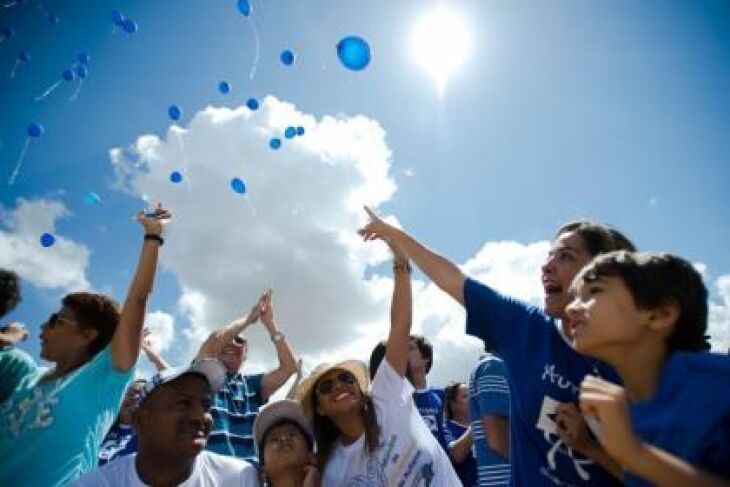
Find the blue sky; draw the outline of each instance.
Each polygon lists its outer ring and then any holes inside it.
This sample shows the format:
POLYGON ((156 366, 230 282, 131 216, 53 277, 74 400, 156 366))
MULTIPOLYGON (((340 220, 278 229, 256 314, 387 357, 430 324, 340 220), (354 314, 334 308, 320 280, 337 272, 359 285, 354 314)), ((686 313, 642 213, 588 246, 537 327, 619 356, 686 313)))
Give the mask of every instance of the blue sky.
MULTIPOLYGON (((302 0, 254 1, 250 19, 239 15, 235 1, 120 1, 74 2, 33 2, 0 11, 0 27, 13 26, 19 35, 0 44, 0 193, 5 230, 19 199, 61 201, 71 214, 56 221, 56 233, 90 250, 90 261, 82 269, 90 285, 122 299, 138 249, 140 233, 129 217, 144 204, 137 193, 120 190, 110 159, 110 149, 129 146, 146 133, 164 137, 168 129, 167 106, 174 102, 183 108, 182 127, 207 106, 236 108, 249 97, 271 96, 320 121, 325 115, 363 116, 378 123, 390 152, 388 175, 398 189, 381 201, 380 212, 393 215, 417 237, 461 264, 473 258, 486 243, 513 240, 526 245, 548 239, 562 222, 579 217, 595 218, 619 226, 643 249, 672 251, 706 266, 706 280, 720 306, 716 280, 730 273, 727 182, 730 178, 730 96, 730 5, 723 1, 506 2, 494 1, 369 1, 302 0), (472 51, 440 100, 430 79, 414 64, 408 35, 416 18, 440 3, 459 12, 470 28, 472 51), (342 68, 335 55, 337 40, 352 33, 368 39, 374 56, 368 69, 355 73, 342 68), (68 100, 76 87, 65 83, 43 101, 34 101, 82 51, 91 54, 90 72, 76 101, 68 100), (32 141, 22 170, 14 186, 5 184, 25 140, 26 125, 32 121, 43 123, 46 134, 32 141), (116 8, 140 25, 137 34, 113 33, 109 13, 116 8), (32 60, 19 67, 13 80, 8 75, 19 50, 28 50, 32 60), (260 58, 254 79, 249 79, 254 57, 253 22, 260 38, 260 58), (288 68, 279 63, 279 53, 287 47, 296 53, 295 65, 288 68), (99 206, 84 205, 83 196, 92 190, 103 198, 99 206), (220 80, 229 80, 234 90, 225 97, 215 88, 220 80), (61 23, 51 26, 41 11, 56 13, 61 23)), ((65 290, 63 286, 41 288, 29 277, 24 283, 24 302, 9 318, 26 322, 32 332, 27 348, 37 354, 37 328, 65 290)), ((179 331, 195 320, 179 308, 183 288, 197 287, 172 265, 161 272, 150 307, 172 315, 179 331)), ((209 199, 202 192, 187 195, 204 209, 209 199)), ((228 222, 212 238, 225 240, 228 222)), ((312 358, 330 353, 311 345, 312 358)), ((277 172, 285 189, 287 172, 277 172)), ((211 216, 222 209, 209 207, 211 216)))

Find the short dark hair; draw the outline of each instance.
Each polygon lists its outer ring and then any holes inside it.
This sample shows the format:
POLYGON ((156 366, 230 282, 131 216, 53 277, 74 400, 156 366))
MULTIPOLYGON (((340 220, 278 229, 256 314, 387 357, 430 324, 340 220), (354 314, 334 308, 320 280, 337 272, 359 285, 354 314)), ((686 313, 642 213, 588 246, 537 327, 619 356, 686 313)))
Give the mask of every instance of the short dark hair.
POLYGON ((89 357, 93 357, 110 343, 118 325, 120 317, 119 305, 110 297, 100 294, 85 292, 67 294, 62 300, 62 305, 71 309, 77 319, 79 326, 83 329, 93 329, 97 331, 97 336, 88 346, 87 353, 89 357))
POLYGON ((259 461, 260 466, 264 466, 264 448, 268 439, 269 433, 275 428, 284 425, 292 425, 302 434, 305 439, 309 453, 314 453, 314 439, 311 434, 304 429, 300 424, 287 418, 283 418, 268 427, 262 436, 260 444, 258 445, 259 461))
POLYGON ((673 331, 667 341, 669 353, 680 351, 704 351, 710 349, 706 335, 708 315, 708 292, 698 271, 687 261, 677 256, 665 253, 635 253, 623 251, 618 251, 598 256, 581 271, 576 281, 590 282, 602 277, 619 277, 625 284, 639 309, 651 309, 669 303, 675 303, 679 308, 679 315, 673 331))
POLYGON ((556 233, 556 238, 565 233, 573 232, 578 234, 582 239, 586 249, 591 256, 594 256, 612 251, 623 250, 635 252, 636 248, 632 242, 621 232, 605 224, 586 220, 580 220, 567 223, 561 226, 556 233))
POLYGON ((16 273, 5 269, 0 269, 0 317, 4 316, 15 308, 21 300, 20 287, 20 279, 16 273))
POLYGON ((465 384, 462 382, 456 381, 452 381, 444 388, 445 406, 445 416, 447 420, 453 419, 453 409, 451 404, 458 396, 458 392, 460 387, 465 384))
POLYGON ((429 373, 431 369, 433 361, 433 347, 429 340, 425 336, 414 334, 410 334, 409 339, 414 341, 418 348, 422 356, 427 362, 426 369, 426 373, 429 373))

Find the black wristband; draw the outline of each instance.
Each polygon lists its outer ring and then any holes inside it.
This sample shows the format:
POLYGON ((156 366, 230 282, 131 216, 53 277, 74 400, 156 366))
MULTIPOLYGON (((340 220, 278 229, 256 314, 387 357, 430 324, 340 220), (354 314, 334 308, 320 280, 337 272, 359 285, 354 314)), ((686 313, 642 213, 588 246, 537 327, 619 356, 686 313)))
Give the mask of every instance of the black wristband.
POLYGON ((405 261, 406 262, 394 262, 393 266, 393 270, 395 271, 400 269, 404 269, 405 270, 410 274, 412 271, 412 269, 409 262, 405 261))
POLYGON ((160 246, 164 245, 164 240, 162 236, 155 234, 145 234, 144 239, 145 240, 153 240, 158 242, 160 246))

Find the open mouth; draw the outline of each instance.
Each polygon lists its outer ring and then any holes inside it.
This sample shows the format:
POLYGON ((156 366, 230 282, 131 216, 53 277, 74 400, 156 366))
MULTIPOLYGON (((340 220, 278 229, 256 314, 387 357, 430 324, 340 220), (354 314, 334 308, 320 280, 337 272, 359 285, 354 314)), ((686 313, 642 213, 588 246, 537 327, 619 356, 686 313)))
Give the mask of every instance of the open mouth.
POLYGON ((334 401, 337 402, 338 402, 345 399, 350 397, 351 395, 351 393, 347 392, 342 392, 335 396, 334 401))
POLYGON ((550 282, 546 282, 544 283, 543 284, 545 293, 549 296, 560 294, 563 292, 563 287, 558 284, 550 282))

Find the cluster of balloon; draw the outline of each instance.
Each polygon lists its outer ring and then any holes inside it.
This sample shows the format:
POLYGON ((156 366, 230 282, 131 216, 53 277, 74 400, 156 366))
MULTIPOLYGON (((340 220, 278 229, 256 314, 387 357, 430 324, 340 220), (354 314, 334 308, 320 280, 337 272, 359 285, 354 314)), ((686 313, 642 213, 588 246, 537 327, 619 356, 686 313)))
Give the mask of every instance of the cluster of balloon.
POLYGON ((371 59, 371 52, 369 44, 363 38, 356 36, 347 36, 339 41, 337 45, 337 54, 340 61, 346 68, 355 71, 360 71, 367 67, 371 59))
POLYGON ((40 95, 35 98, 38 101, 42 100, 48 96, 53 92, 64 82, 71 82, 78 80, 79 84, 76 90, 70 99, 74 100, 78 97, 84 81, 88 75, 88 66, 90 62, 90 56, 85 52, 80 52, 71 67, 62 71, 59 79, 57 80, 47 89, 40 95))
POLYGON ((292 139, 297 136, 301 136, 304 135, 305 131, 304 127, 302 126, 293 127, 295 126, 289 126, 284 130, 284 135, 286 139, 292 139))
POLYGON ((17 71, 20 66, 30 61, 30 54, 24 50, 20 50, 17 55, 15 62, 11 70, 10 75, 11 78, 14 78, 17 71))
POLYGON ((56 240, 53 234, 49 233, 46 232, 41 235, 40 239, 40 243, 43 247, 47 248, 52 246, 55 244, 55 240, 56 240))
POLYGON ((292 66, 294 62, 295 58, 295 57, 294 53, 290 50, 286 50, 282 51, 280 55, 280 60, 283 65, 288 66, 292 66))
POLYGON ((138 27, 137 23, 133 20, 125 17, 120 11, 116 10, 111 12, 111 17, 114 27, 111 33, 116 33, 117 28, 128 34, 134 34, 138 31, 138 27))
POLYGON ((14 28, 5 26, 7 27, 0 28, 0 42, 2 42, 8 39, 15 37, 17 33, 14 28))
POLYGON ((33 122, 28 125, 27 130, 27 136, 13 172, 8 181, 9 186, 14 184, 20 170, 31 141, 31 139, 40 137, 44 132, 44 128, 40 123, 33 122))
POLYGON ((230 93, 231 91, 231 87, 230 83, 224 80, 220 81, 218 85, 218 89, 220 93, 226 95, 230 93))

